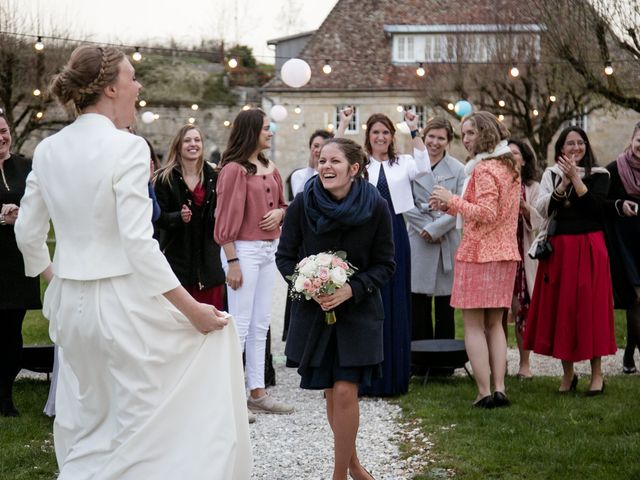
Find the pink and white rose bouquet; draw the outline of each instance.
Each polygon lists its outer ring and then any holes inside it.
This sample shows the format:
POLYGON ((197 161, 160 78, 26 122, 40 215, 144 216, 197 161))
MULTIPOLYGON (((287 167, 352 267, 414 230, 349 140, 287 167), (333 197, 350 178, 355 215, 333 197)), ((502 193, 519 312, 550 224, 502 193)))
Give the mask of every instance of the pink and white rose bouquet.
MULTIPOLYGON (((304 296, 305 300, 310 300, 314 296, 331 294, 344 285, 357 268, 346 261, 346 252, 342 251, 333 252, 329 251, 303 258, 297 265, 293 274, 286 278, 291 281, 290 297, 294 299, 300 299, 304 296)), ((335 311, 325 312, 325 322, 330 325, 336 322, 335 311)))

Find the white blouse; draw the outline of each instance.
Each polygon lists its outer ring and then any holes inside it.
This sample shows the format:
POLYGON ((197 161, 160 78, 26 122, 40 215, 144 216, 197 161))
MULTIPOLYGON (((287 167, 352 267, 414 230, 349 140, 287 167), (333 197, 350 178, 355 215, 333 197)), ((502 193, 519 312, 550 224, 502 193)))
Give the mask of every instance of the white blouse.
POLYGON ((427 150, 422 150, 414 149, 413 156, 409 155, 399 155, 396 162, 391 166, 388 160, 382 162, 377 160, 370 156, 370 163, 368 167, 369 182, 377 187, 381 165, 384 170, 394 208, 395 214, 403 213, 410 210, 415 207, 412 192, 411 182, 415 179, 431 172, 431 166, 429 156, 427 150))

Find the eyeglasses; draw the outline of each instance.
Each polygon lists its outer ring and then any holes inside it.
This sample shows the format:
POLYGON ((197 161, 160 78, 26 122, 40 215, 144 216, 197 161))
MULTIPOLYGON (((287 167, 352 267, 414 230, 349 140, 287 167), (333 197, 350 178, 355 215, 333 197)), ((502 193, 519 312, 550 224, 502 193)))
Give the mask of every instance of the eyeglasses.
POLYGON ((581 140, 577 141, 573 141, 565 142, 564 145, 566 147, 576 147, 574 146, 582 147, 586 145, 586 142, 585 142, 581 140))

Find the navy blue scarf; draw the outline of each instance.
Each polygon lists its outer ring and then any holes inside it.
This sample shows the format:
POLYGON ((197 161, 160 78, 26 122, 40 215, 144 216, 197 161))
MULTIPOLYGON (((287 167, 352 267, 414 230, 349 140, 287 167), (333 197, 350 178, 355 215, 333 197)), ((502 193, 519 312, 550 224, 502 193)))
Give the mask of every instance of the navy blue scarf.
POLYGON ((347 196, 339 201, 335 200, 322 185, 319 175, 316 175, 306 183, 303 194, 305 210, 309 224, 314 233, 321 234, 339 229, 345 229, 363 224, 369 220, 373 214, 373 209, 379 193, 369 182, 362 178, 355 179, 347 196))

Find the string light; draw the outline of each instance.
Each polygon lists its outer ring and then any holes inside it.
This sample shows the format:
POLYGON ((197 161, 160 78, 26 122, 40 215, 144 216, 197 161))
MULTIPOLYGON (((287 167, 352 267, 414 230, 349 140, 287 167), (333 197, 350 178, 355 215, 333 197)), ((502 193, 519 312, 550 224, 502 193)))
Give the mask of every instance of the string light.
POLYGON ((362 130, 366 130, 367 127, 365 123, 361 124, 361 126, 362 130))
POLYGON ((236 58, 235 57, 231 57, 228 61, 227 65, 228 63, 229 68, 233 69, 237 67, 238 66, 238 62, 236 58))
POLYGON ((156 113, 154 115, 154 120, 158 120, 160 117, 160 115, 156 113))
POLYGON ((396 108, 397 112, 401 113, 404 109, 405 108, 401 105, 398 105, 396 108))
POLYGON ((604 71, 605 75, 609 76, 613 75, 614 71, 612 64, 609 60, 605 64, 604 71))
POLYGON ((554 102, 556 102, 557 98, 555 95, 550 95, 549 97, 549 101, 553 103, 554 102))
POLYGON ((242 109, 243 111, 247 111, 251 108, 250 105, 247 104, 243 106, 242 109))
POLYGON ((423 62, 419 63, 419 67, 416 70, 416 75, 420 77, 421 77, 425 76, 426 72, 426 71, 423 66, 423 62))
POLYGON ((37 96, 36 97, 41 95, 41 91, 40 90, 36 88, 37 89, 34 89, 32 93, 33 93, 33 96, 37 96))
POLYGON ((132 59, 136 62, 138 62, 142 60, 142 55, 139 50, 139 47, 135 47, 135 50, 133 54, 132 55, 132 59))
POLYGON ((139 103, 138 103, 140 107, 145 107, 147 104, 148 103, 144 100, 140 100, 139 103))
POLYGON ((191 105, 191 109, 194 111, 197 111, 199 108, 198 104, 195 104, 195 103, 191 105))
POLYGON ((510 75, 514 78, 518 77, 520 73, 518 68, 516 66, 512 66, 509 71, 510 75))
POLYGON ((452 103, 448 103, 447 108, 448 110, 453 111, 455 107, 456 106, 452 103))
POLYGON ((36 43, 34 45, 35 50, 39 52, 43 50, 44 49, 44 45, 42 41, 42 37, 38 35, 36 43))
POLYGON ((194 117, 190 117, 188 120, 189 125, 190 124, 194 124, 195 123, 195 119, 194 117))
POLYGON ((294 112, 297 114, 300 114, 302 110, 300 106, 298 105, 294 108, 294 112))
POLYGON ((37 119, 42 119, 44 115, 45 114, 41 111, 40 111, 38 112, 37 112, 35 116, 36 116, 37 119))
POLYGON ((323 73, 324 73, 327 75, 331 73, 332 72, 332 68, 329 62, 329 60, 325 60, 325 62, 322 68, 323 73))
POLYGON ((539 111, 536 109, 535 108, 532 112, 533 116, 537 116, 539 115, 539 111))
POLYGON ((298 130, 300 127, 300 125, 296 123, 294 125, 293 123, 293 128, 294 130, 298 130))
POLYGON ((501 121, 503 121, 505 117, 503 117, 505 116, 501 114, 498 116, 498 120, 501 121))
POLYGON ((499 99, 498 104, 500 107, 505 107, 506 103, 504 100, 500 100, 499 99))
POLYGON ((328 123, 327 126, 327 130, 329 131, 333 131, 335 127, 333 123, 328 123))
POLYGON ((224 127, 229 127, 231 124, 232 123, 228 120, 225 120, 223 123, 224 127))

